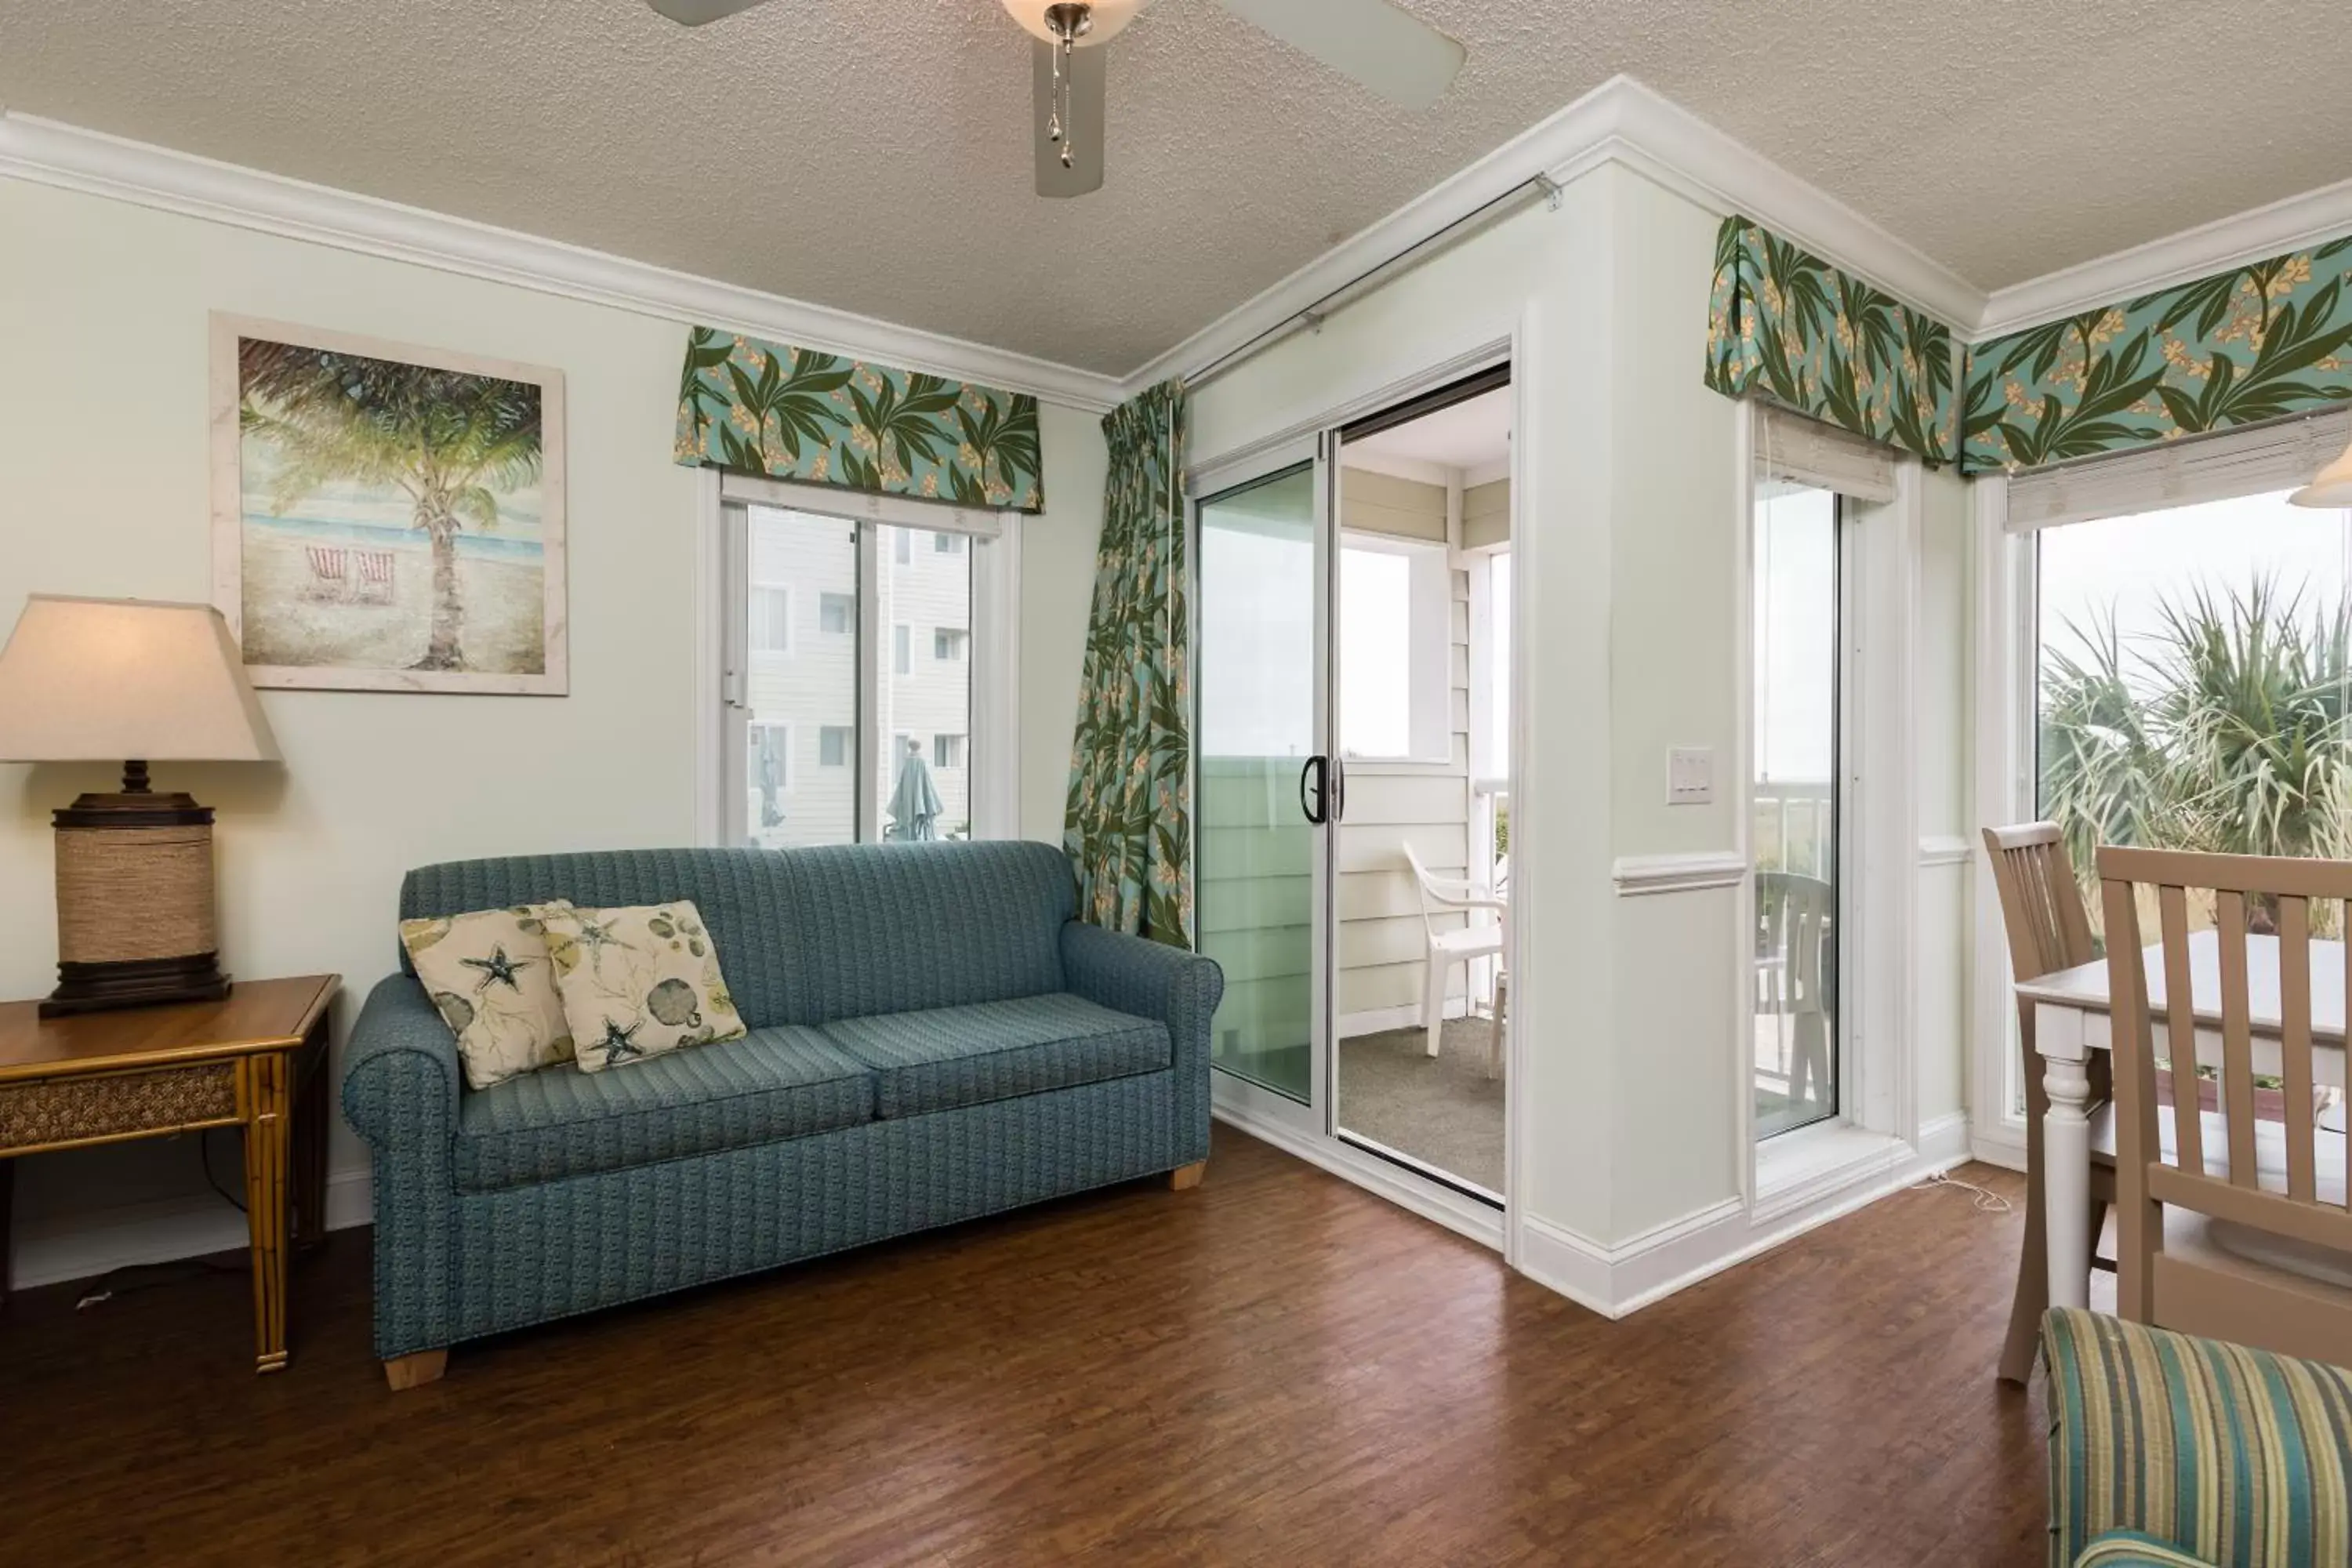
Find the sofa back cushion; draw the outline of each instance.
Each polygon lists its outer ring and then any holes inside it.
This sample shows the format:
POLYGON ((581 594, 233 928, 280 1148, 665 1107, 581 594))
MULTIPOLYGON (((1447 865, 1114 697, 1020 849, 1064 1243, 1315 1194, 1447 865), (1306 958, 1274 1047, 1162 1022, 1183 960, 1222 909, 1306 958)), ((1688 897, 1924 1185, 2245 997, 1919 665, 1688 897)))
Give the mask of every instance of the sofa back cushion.
POLYGON ((564 898, 585 908, 691 900, 709 930, 737 1008, 750 1028, 814 1024, 867 1014, 974 1004, 1062 990, 1058 932, 1074 909, 1073 874, 1061 850, 1040 843, 945 842, 787 850, 717 848, 599 851, 440 863, 412 870, 403 881, 399 916, 409 921, 564 898))
POLYGON ((805 961, 804 990, 794 997, 795 1022, 823 1024, 835 1019, 961 1005, 1058 992, 1065 988, 1059 953, 1060 931, 1074 911, 1075 888, 1070 864, 1060 849, 1036 843, 997 841, 826 847, 792 853, 798 933, 805 961))

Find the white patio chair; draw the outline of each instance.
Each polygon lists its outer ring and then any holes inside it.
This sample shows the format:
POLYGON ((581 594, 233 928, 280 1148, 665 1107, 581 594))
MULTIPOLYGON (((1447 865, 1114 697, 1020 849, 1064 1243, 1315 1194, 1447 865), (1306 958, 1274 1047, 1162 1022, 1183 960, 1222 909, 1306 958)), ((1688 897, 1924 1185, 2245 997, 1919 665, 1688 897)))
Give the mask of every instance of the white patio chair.
MULTIPOLYGON (((1417 883, 1428 948, 1423 1011, 1429 1057, 1439 1056, 1446 979, 1452 965, 1503 953, 1508 904, 1465 879, 1438 877, 1428 871, 1409 842, 1403 851, 1417 883), (1471 924, 1458 930, 1440 931, 1435 921, 1445 914, 1493 910, 1498 917, 1497 924, 1471 924)), ((1497 1035, 1501 1027, 1498 1006, 1497 1035)))

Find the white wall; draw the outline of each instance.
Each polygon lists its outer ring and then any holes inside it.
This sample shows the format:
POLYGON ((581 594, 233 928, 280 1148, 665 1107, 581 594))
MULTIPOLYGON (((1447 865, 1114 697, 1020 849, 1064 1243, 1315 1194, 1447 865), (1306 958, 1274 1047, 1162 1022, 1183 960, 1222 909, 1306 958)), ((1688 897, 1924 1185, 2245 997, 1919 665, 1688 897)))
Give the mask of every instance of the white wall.
MULTIPOLYGON (((262 698, 285 754, 284 767, 158 766, 158 782, 216 806, 223 963, 236 975, 340 972, 339 1037, 371 984, 394 967, 396 886, 407 867, 453 857, 690 843, 696 831, 696 476, 669 458, 683 323, 27 184, 0 179, 0 605, 9 624, 29 591, 204 600, 209 589, 207 312, 220 310, 561 367, 568 392, 571 697, 553 699, 273 691, 262 698)), ((1050 513, 1024 521, 1022 824, 1056 837, 1077 670, 1105 460, 1094 416, 1049 406, 1041 421, 1050 513)), ((240 1239, 241 1221, 204 1190, 193 1139, 23 1161, 18 1178, 18 1279, 240 1239)), ((112 787, 105 768, 0 766, 0 995, 38 995, 56 979, 50 810, 83 789, 112 787)), ((338 1122, 330 1172, 344 1178, 364 1170, 364 1152, 338 1122)), ((344 1179, 330 1200, 345 1219, 364 1188, 344 1179)), ((225 1178, 237 1169, 231 1138, 215 1152, 225 1178)))
MULTIPOLYGON (((1748 962, 1735 935, 1741 894, 1735 884, 1634 897, 1619 894, 1612 868, 1678 855, 1724 859, 1741 848, 1738 731, 1748 653, 1738 643, 1745 580, 1737 493, 1739 410, 1700 382, 1715 234, 1723 214, 1613 162, 1572 181, 1556 210, 1534 205, 1433 258, 1201 390, 1195 404, 1196 454, 1207 459, 1518 330, 1515 564, 1519 714, 1512 824, 1520 950, 1514 978, 1520 1075, 1514 1086, 1515 1191, 1522 1266, 1611 1309, 1723 1262, 1759 1238, 1743 1199, 1750 1156, 1738 1132, 1747 1085, 1736 1055, 1748 1026, 1748 962), (1664 753, 1673 746, 1712 747, 1719 773, 1712 805, 1667 805, 1664 753)), ((1921 806, 1922 832, 1954 833, 1964 720, 1966 521, 1958 481, 1928 477, 1919 637, 1943 645, 1917 663, 1916 720, 1938 782, 1921 806)), ((1918 1120, 1956 1106, 1961 892, 1955 879, 1921 883, 1914 1034, 1918 1120)))

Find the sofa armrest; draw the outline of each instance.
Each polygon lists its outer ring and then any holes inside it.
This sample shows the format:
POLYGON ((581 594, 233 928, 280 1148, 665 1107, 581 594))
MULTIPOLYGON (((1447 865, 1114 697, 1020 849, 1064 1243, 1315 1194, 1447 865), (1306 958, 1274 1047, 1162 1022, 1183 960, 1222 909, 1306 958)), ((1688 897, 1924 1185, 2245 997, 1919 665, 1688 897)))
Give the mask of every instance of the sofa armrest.
POLYGON ((2053 1309, 2042 1321, 2048 1382, 2050 1513, 2053 1563, 2189 1561, 2240 1568, 2233 1542, 2297 1542, 2282 1561, 2305 1561, 2314 1542, 2344 1542, 2352 1528, 2352 1438, 2330 1414, 2352 1406, 2352 1371, 2070 1309, 2053 1309), (2249 1476, 2274 1478, 2257 1488, 2232 1480, 2249 1476), (2150 1545, 2168 1548, 2178 1558, 2148 1557, 2150 1545), (2091 1554, 2123 1552, 2127 1545, 2141 1550, 2138 1557, 2091 1554))
POLYGON ((461 1073, 455 1038, 417 979, 395 973, 374 986, 353 1026, 346 1047, 342 1100, 346 1118, 362 1137, 379 1150, 425 1142, 447 1142, 457 1131, 461 1073))
POLYGON ((1074 921, 1064 925, 1060 946, 1066 984, 1072 992, 1105 1007, 1164 1023, 1169 1031, 1177 1088, 1179 1164, 1206 1158, 1209 1134, 1209 1078, 1212 1019, 1223 990, 1223 969, 1213 960, 1164 944, 1074 921))
POLYGON ((2072 1568, 2217 1568, 2208 1561, 2138 1531, 2115 1531, 2096 1536, 2075 1561, 2072 1568))

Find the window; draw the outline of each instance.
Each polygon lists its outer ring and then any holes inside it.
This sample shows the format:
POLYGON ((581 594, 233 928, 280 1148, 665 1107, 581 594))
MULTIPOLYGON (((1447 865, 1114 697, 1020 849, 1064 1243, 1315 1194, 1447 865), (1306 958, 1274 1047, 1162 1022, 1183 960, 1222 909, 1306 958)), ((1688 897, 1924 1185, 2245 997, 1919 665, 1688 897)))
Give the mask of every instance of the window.
POLYGON ((1350 531, 1342 537, 1339 589, 1339 736, 1342 753, 1350 758, 1446 763, 1452 756, 1451 694, 1454 663, 1453 574, 1443 546, 1412 543, 1350 531))
POLYGON ((1011 752, 1009 703, 981 703, 976 688, 999 667, 998 616, 1013 602, 1010 552, 991 547, 991 536, 951 532, 956 549, 922 548, 917 535, 940 536, 936 527, 843 518, 765 499, 798 491, 775 481, 722 479, 719 520, 727 579, 719 735, 726 759, 715 774, 722 840, 762 847, 972 836, 977 805, 992 835, 1013 832, 1012 782, 991 766, 1011 752))
POLYGON ((750 600, 750 647, 755 654, 782 654, 790 652, 790 589, 782 585, 761 584, 752 588, 750 600))
POLYGON ((933 550, 938 554, 961 554, 966 545, 962 534, 947 532, 938 532, 933 535, 933 550))
POLYGON ((1753 1128, 1759 1141, 1836 1116, 1839 1110, 1840 789, 1840 495, 1824 488, 1759 476, 1756 485, 1752 542, 1752 852, 1754 868, 1753 1128))
POLYGON ((791 727, 785 722, 754 720, 749 726, 747 753, 750 772, 749 798, 760 831, 782 830, 788 819, 785 798, 792 789, 791 727))

